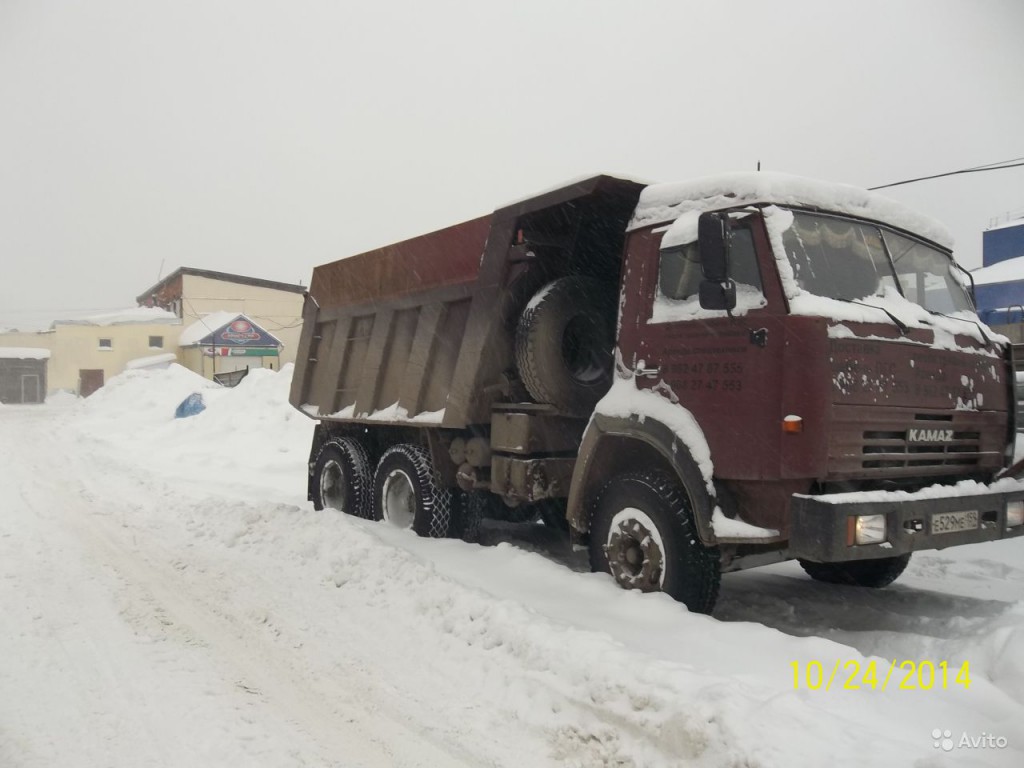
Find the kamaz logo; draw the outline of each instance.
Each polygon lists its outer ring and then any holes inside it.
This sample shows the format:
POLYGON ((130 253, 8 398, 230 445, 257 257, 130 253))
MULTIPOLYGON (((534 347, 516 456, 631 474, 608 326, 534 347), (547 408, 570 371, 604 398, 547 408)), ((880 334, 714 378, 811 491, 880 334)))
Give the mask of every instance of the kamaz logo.
POLYGON ((907 433, 907 442, 951 442, 953 439, 954 431, 950 429, 910 429, 907 433))

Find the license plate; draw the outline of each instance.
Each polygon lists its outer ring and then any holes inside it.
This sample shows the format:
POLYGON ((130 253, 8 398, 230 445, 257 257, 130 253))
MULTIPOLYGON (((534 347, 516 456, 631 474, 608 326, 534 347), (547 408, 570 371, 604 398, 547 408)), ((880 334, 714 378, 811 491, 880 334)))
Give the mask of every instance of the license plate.
POLYGON ((978 511, 974 510, 942 513, 936 513, 931 516, 931 533, 938 534, 978 529, 978 511))

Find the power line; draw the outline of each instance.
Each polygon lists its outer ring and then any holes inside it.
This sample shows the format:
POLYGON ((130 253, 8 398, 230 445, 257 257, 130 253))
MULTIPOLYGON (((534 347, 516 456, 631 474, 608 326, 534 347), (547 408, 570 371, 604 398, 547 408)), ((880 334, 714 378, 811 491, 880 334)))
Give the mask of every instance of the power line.
POLYGON ((1021 157, 980 166, 916 178, 891 183, 868 188, 870 190, 878 190, 912 183, 955 175, 988 171, 1019 167, 1024 166, 1024 162, 1016 162, 1024 160, 1024 157, 1021 157))

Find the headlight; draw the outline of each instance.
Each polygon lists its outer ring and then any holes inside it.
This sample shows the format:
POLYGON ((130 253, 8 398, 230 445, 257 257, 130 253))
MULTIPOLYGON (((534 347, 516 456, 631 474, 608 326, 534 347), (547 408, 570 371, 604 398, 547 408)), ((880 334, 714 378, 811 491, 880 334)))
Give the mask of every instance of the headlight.
POLYGON ((886 532, 886 519, 885 515, 863 515, 856 517, 855 528, 855 535, 854 540, 857 545, 877 544, 886 541, 887 537, 886 532))
POLYGON ((1007 528, 1015 527, 1024 524, 1024 499, 1007 502, 1006 523, 1007 528))

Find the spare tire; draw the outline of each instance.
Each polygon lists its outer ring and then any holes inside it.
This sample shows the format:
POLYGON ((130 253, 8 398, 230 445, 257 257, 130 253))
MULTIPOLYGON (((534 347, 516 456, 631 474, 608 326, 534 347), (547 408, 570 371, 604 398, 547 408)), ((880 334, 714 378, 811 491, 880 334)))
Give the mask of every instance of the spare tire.
POLYGON ((609 388, 612 377, 612 354, 614 343, 615 307, 614 293, 597 280, 578 276, 569 276, 554 280, 535 294, 520 316, 515 333, 515 359, 519 376, 531 396, 539 403, 549 403, 565 413, 586 415, 609 388))

